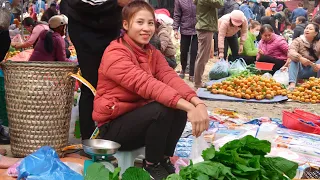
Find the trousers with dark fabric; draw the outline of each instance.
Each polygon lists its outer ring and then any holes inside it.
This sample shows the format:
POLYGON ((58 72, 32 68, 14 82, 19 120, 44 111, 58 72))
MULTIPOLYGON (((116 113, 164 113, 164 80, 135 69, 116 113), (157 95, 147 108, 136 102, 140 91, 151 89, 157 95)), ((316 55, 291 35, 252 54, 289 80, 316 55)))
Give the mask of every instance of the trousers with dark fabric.
POLYGON ((233 61, 238 58, 239 54, 238 56, 239 47, 238 42, 238 37, 236 33, 234 36, 229 37, 225 37, 224 44, 224 59, 226 59, 228 55, 228 51, 229 47, 230 47, 232 54, 233 55, 229 56, 229 61, 233 61))
MULTIPOLYGON (((98 71, 103 53, 112 40, 116 39, 120 33, 120 29, 108 30, 97 30, 81 24, 75 20, 70 16, 69 19, 68 31, 69 31, 70 38, 76 50, 77 54, 78 61, 81 71, 83 77, 96 88, 98 79, 98 71)), ((83 85, 82 84, 81 91, 81 95, 79 103, 80 132, 83 140, 85 139, 89 139, 95 128, 95 125, 92 119, 93 104, 94 96, 90 90, 90 89, 83 85)))
POLYGON ((271 57, 271 56, 262 55, 259 59, 258 61, 261 62, 274 63, 275 65, 273 67, 272 71, 270 72, 272 75, 278 70, 282 67, 283 67, 286 62, 286 61, 271 57))
POLYGON ((180 58, 182 69, 182 71, 186 71, 187 64, 188 58, 188 54, 190 45, 191 45, 190 62, 189 70, 189 74, 190 76, 194 76, 194 70, 195 64, 198 48, 198 40, 197 35, 182 35, 181 33, 180 50, 181 54, 180 58))
POLYGON ((218 32, 215 32, 214 35, 214 51, 217 52, 219 51, 218 46, 218 32))
POLYGON ((4 59, 10 47, 11 41, 10 37, 9 32, 8 30, 4 31, 0 30, 0 62, 4 59))
POLYGON ((245 61, 247 65, 254 64, 256 60, 256 56, 251 56, 239 55, 239 58, 243 58, 245 61))
POLYGON ((99 128, 100 132, 100 138, 120 143, 122 147, 118 150, 127 151, 134 150, 145 146, 146 150, 145 151, 147 162, 156 163, 162 161, 164 156, 173 156, 176 145, 185 127, 187 120, 187 113, 181 110, 173 109, 165 106, 157 102, 153 102, 127 113, 103 125, 99 128))

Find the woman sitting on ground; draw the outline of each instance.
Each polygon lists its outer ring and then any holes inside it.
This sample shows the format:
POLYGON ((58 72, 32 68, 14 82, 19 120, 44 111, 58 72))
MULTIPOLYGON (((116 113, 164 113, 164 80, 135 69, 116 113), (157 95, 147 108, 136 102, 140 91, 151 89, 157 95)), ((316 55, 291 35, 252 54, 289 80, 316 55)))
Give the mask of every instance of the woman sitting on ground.
POLYGON ((243 52, 243 44, 247 37, 248 25, 248 23, 245 16, 243 12, 239 10, 235 10, 230 13, 223 16, 218 20, 218 28, 219 26, 218 38, 219 58, 222 58, 227 59, 227 56, 229 47, 230 47, 232 54, 229 58, 230 61, 233 61, 238 58, 239 54, 243 52), (240 40, 240 46, 238 43, 238 35, 237 35, 240 30, 241 35, 240 40))
POLYGON ((288 55, 291 60, 289 68, 289 89, 292 90, 295 88, 298 79, 307 79, 310 77, 319 77, 320 64, 319 55, 320 55, 319 26, 314 23, 309 23, 305 29, 304 34, 294 40, 290 46, 288 55))
POLYGON ((258 53, 258 49, 255 44, 256 38, 259 35, 261 26, 259 22, 255 21, 252 21, 249 26, 249 29, 247 38, 244 43, 243 48, 243 53, 240 54, 240 57, 244 59, 248 65, 251 64, 252 64, 256 61, 256 57, 258 53))
POLYGON ((26 17, 22 22, 23 26, 25 27, 27 31, 31 33, 31 34, 29 38, 26 42, 19 44, 13 45, 14 48, 19 49, 24 48, 28 48, 32 46, 35 47, 36 44, 42 31, 47 30, 49 30, 49 26, 46 24, 35 21, 30 17, 26 17))
POLYGON ((278 70, 285 64, 287 60, 288 46, 287 42, 283 37, 278 35, 274 33, 272 26, 266 24, 261 27, 260 32, 262 40, 259 43, 257 60, 261 62, 264 62, 271 63, 275 64, 273 68, 271 73, 273 74, 278 70))
POLYGON ((49 24, 50 30, 46 30, 41 32, 39 39, 34 49, 34 51, 29 60, 30 61, 69 61, 66 56, 65 40, 61 37, 65 35, 67 22, 68 21, 66 16, 62 15, 55 15, 57 16, 53 16, 49 21, 49 24))
POLYGON ((123 26, 126 32, 120 37, 112 42, 105 51, 99 69, 97 91, 94 102, 93 118, 98 124, 100 132, 100 138, 115 141, 122 145, 120 150, 127 151, 133 150, 145 146, 146 150, 146 158, 143 162, 143 168, 156 180, 161 180, 176 171, 170 161, 169 157, 173 156, 176 145, 186 125, 187 119, 192 123, 193 135, 197 137, 208 128, 209 120, 206 107, 203 101, 198 98, 196 94, 178 75, 168 64, 161 52, 148 43, 155 32, 155 17, 153 8, 146 1, 133 1, 122 10, 123 26))
POLYGON ((296 27, 294 29, 294 33, 292 38, 293 40, 297 38, 298 37, 299 37, 304 34, 304 31, 307 25, 306 18, 304 16, 300 16, 296 18, 296 27))

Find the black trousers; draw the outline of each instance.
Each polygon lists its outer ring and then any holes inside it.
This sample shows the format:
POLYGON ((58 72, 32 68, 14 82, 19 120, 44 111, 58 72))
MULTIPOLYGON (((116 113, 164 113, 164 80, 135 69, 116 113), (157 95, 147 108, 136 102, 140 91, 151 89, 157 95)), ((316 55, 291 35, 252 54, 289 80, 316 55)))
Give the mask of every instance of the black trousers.
POLYGON ((239 55, 239 58, 243 58, 245 61, 247 65, 254 64, 256 60, 256 56, 249 56, 239 55))
POLYGON ((157 102, 153 102, 127 113, 100 127, 100 138, 114 141, 119 143, 121 146, 120 150, 133 150, 145 146, 146 148, 146 159, 148 162, 157 163, 163 160, 163 156, 173 156, 176 145, 185 127, 187 120, 187 113, 180 110, 169 108, 157 102))
POLYGON ((194 70, 195 64, 198 48, 198 40, 197 35, 182 35, 181 33, 180 50, 181 54, 180 58, 182 69, 182 71, 186 72, 185 71, 187 66, 188 58, 188 54, 190 45, 191 43, 191 53, 189 70, 189 74, 190 76, 194 76, 194 70))
POLYGON ((258 61, 260 62, 264 62, 273 63, 275 64, 271 72, 270 72, 272 75, 283 66, 286 62, 286 61, 278 59, 268 56, 262 55, 259 59, 258 61))
POLYGON ((4 31, 0 30, 0 62, 4 59, 9 49, 11 42, 11 41, 10 37, 9 32, 8 30, 4 31))
MULTIPOLYGON (((120 33, 120 29, 108 30, 96 30, 79 23, 70 16, 69 19, 68 31, 69 31, 70 38, 75 47, 79 64, 81 71, 83 77, 88 81, 96 88, 98 79, 98 71, 103 53, 106 48, 110 43, 110 42, 118 37, 120 33)), ((81 95, 79 103, 80 132, 83 140, 85 139, 89 139, 95 128, 95 125, 92 119, 93 104, 94 96, 91 91, 84 84, 81 88, 81 95)))
POLYGON ((214 37, 214 51, 217 52, 218 52, 219 48, 218 50, 218 32, 215 32, 214 35, 213 39, 214 37))
POLYGON ((229 61, 233 61, 238 58, 239 45, 238 44, 238 37, 236 33, 234 36, 229 37, 225 37, 224 44, 224 59, 226 59, 228 54, 228 50, 230 46, 230 48, 232 53, 231 58, 229 55, 229 61))

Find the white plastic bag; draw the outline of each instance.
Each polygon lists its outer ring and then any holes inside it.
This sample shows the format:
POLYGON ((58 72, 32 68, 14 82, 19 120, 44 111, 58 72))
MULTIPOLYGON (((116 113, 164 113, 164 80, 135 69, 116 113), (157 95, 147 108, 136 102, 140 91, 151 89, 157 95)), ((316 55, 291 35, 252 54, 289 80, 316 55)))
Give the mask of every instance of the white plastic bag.
POLYGON ((224 59, 220 59, 219 61, 215 63, 209 73, 209 79, 212 80, 216 80, 227 77, 228 75, 228 70, 229 64, 224 59))
POLYGON ((238 58, 240 59, 236 59, 230 66, 229 70, 229 74, 232 75, 236 74, 241 73, 241 72, 246 70, 247 65, 244 59, 242 58, 238 58))
POLYGON ((202 151, 208 148, 209 148, 209 146, 207 142, 205 140, 203 135, 199 136, 198 138, 194 137, 193 139, 193 143, 191 152, 189 158, 190 159, 194 162, 192 163, 196 163, 204 161, 204 159, 202 157, 202 151))
POLYGON ((276 71, 274 75, 273 74, 273 79, 275 79, 275 81, 282 84, 287 86, 288 84, 289 86, 289 74, 287 69, 283 70, 280 70, 276 71))

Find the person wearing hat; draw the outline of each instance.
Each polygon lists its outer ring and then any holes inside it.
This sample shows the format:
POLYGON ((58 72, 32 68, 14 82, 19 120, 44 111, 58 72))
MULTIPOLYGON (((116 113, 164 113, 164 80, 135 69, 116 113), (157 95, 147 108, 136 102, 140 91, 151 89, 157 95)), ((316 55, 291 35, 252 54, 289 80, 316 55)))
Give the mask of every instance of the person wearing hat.
POLYGON ((195 66, 195 74, 194 81, 195 85, 193 86, 197 89, 204 86, 202 83, 202 76, 204 72, 205 67, 210 57, 210 53, 213 36, 213 33, 218 31, 218 8, 221 8, 223 5, 223 0, 209 0, 211 1, 203 0, 193 0, 196 5, 196 21, 197 19, 196 27, 198 39, 198 52, 196 61, 195 66))
POLYGON ((243 12, 248 22, 251 22, 249 21, 254 19, 254 15, 252 11, 250 5, 249 7, 249 3, 248 0, 244 0, 242 5, 240 6, 239 10, 243 12))
POLYGON ((218 20, 218 25, 219 29, 218 38, 219 58, 223 58, 226 59, 229 46, 232 52, 232 59, 228 59, 231 60, 235 60, 238 56, 238 54, 243 52, 243 45, 247 37, 248 25, 248 24, 247 20, 243 12, 239 10, 235 10, 230 13, 223 16, 218 20), (240 39, 240 47, 238 44, 238 38, 237 33, 240 31, 241 36, 240 39))
POLYGON ((277 3, 275 2, 271 3, 270 5, 266 10, 266 16, 270 16, 274 15, 277 11, 277 3))
POLYGON ((30 61, 69 61, 66 56, 65 45, 65 41, 63 38, 64 34, 65 36, 66 28, 67 23, 68 25, 68 20, 66 16, 62 15, 56 15, 49 19, 49 26, 50 30, 46 30, 42 31, 39 37, 39 39, 29 60, 30 61))

